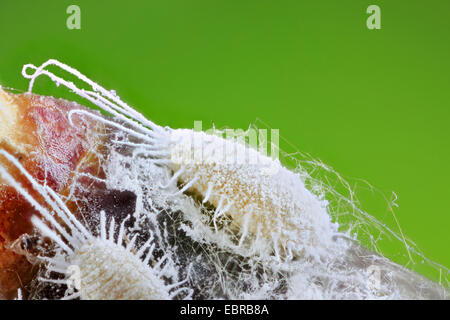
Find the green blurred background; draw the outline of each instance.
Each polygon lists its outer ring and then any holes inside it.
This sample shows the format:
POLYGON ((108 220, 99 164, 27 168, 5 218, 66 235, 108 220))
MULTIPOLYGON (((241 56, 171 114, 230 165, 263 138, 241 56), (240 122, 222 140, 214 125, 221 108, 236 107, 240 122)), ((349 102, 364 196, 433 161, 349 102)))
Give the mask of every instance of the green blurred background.
MULTIPOLYGON (((259 118, 271 127, 280 129, 280 135, 298 149, 324 161, 346 177, 363 178, 389 197, 393 190, 398 195, 396 215, 404 233, 416 243, 425 256, 446 266, 450 266, 449 238, 450 144, 450 0, 417 1, 405 0, 389 1, 333 0, 311 1, 226 0, 220 1, 206 0, 80 1, 0 1, 0 84, 25 91, 27 82, 20 74, 22 64, 29 63, 40 64, 49 58, 56 58, 76 68, 109 89, 115 89, 121 97, 161 125, 192 128, 194 120, 203 120, 204 128, 215 127, 247 128, 259 118), (368 30, 366 8, 372 4, 380 5, 382 30, 368 30), (68 30, 66 9, 72 3, 81 7, 81 30, 68 30)), ((397 227, 385 201, 378 195, 361 189, 360 197, 365 210, 397 231, 397 227)), ((391 258, 403 264, 407 263, 406 254, 390 241, 382 241, 379 246, 391 258)), ((436 280, 440 272, 421 266, 421 259, 415 259, 416 265, 408 265, 436 280)), ((56 95, 54 86, 42 79, 34 92, 56 95)), ((289 148, 284 139, 280 148, 289 148)))

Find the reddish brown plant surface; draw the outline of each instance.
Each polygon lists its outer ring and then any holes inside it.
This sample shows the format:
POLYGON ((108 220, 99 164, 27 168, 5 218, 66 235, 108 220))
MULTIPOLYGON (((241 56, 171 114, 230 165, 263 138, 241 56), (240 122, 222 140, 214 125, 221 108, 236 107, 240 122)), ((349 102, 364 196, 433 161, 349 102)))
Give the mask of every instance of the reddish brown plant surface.
MULTIPOLYGON (((52 189, 61 194, 66 194, 71 183, 74 170, 83 171, 92 170, 94 163, 91 150, 96 147, 96 136, 82 124, 71 126, 68 117, 68 112, 73 109, 84 108, 77 104, 64 100, 30 94, 22 94, 18 95, 7 93, 0 88, 0 149, 4 149, 18 159, 27 171, 31 173, 38 181, 47 183, 52 189)), ((33 266, 25 256, 11 250, 11 244, 23 235, 31 232, 33 228, 30 222, 30 217, 37 213, 26 200, 13 188, 0 179, 0 298, 11 298, 15 296, 18 288, 25 286, 33 277, 33 266)), ((18 170, 9 163, 4 157, 0 156, 0 164, 8 170, 33 196, 37 195, 18 170)))

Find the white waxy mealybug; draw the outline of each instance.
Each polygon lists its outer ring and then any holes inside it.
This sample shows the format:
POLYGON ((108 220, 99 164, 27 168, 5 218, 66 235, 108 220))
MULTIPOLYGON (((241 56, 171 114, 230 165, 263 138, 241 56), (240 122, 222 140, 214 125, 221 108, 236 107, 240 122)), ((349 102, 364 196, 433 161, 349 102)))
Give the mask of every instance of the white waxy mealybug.
POLYGON ((166 149, 170 155, 169 167, 175 172, 172 182, 178 181, 184 184, 180 191, 190 190, 202 195, 204 203, 209 202, 215 206, 214 221, 224 215, 230 216, 240 229, 240 245, 247 235, 263 236, 271 240, 277 255, 288 257, 299 254, 300 250, 307 246, 321 247, 326 245, 333 233, 326 208, 322 202, 306 188, 299 175, 283 167, 278 160, 272 159, 245 145, 213 135, 185 129, 170 131, 171 138, 166 149))
POLYGON ((153 268, 149 266, 149 261, 152 256, 155 246, 152 235, 140 248, 135 248, 137 233, 128 243, 124 245, 126 219, 122 221, 117 235, 113 217, 107 227, 105 212, 100 213, 100 236, 95 236, 85 228, 70 211, 57 194, 50 187, 40 185, 23 167, 18 160, 4 150, 0 150, 0 155, 9 160, 27 179, 52 210, 50 211, 35 200, 10 174, 5 168, 0 165, 0 177, 16 189, 41 215, 42 219, 36 216, 32 216, 32 222, 42 235, 54 241, 57 247, 57 253, 52 257, 39 257, 42 261, 46 262, 48 271, 62 274, 66 278, 61 280, 43 278, 39 280, 59 284, 71 284, 72 280, 79 282, 75 286, 78 292, 71 292, 73 288, 69 288, 70 295, 66 295, 66 299, 78 298, 99 300, 171 299, 184 291, 188 292, 186 296, 190 298, 191 290, 180 286, 189 280, 187 279, 167 286, 161 277, 166 276, 162 267, 164 261, 169 258, 168 255, 162 256, 153 268))
POLYGON ((132 146, 155 163, 165 165, 173 171, 172 183, 178 183, 182 185, 180 192, 188 191, 196 193, 215 207, 213 222, 217 231, 217 219, 222 216, 231 217, 240 237, 239 246, 250 236, 254 239, 265 239, 270 245, 276 257, 283 260, 304 254, 308 247, 325 248, 337 230, 337 226, 330 221, 326 202, 321 200, 307 189, 299 175, 283 167, 279 162, 243 144, 193 130, 164 128, 150 121, 125 103, 114 93, 103 88, 76 70, 58 61, 51 59, 39 67, 29 64, 24 66, 23 75, 30 80, 29 91, 31 92, 35 79, 42 74, 48 76, 58 85, 62 84, 80 96, 95 104, 100 108, 114 116, 113 120, 108 120, 98 114, 83 110, 73 110, 68 114, 71 120, 76 115, 90 117, 107 125, 119 129, 129 138, 112 142, 132 146), (78 88, 74 83, 65 80, 46 70, 48 65, 55 65, 72 74, 92 87, 92 91, 78 88), (32 68, 35 72, 31 75, 26 72, 32 68))

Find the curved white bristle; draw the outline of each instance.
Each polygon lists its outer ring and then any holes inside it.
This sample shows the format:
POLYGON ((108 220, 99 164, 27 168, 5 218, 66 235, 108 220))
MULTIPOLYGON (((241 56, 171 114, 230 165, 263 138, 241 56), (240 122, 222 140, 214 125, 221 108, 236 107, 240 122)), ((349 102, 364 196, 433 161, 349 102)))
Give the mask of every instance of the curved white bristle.
POLYGON ((17 291, 17 298, 14 300, 23 300, 22 290, 19 288, 17 291))
POLYGON ((127 216, 122 222, 120 226, 118 237, 116 242, 118 245, 122 245, 125 231, 125 223, 129 220, 130 216, 127 216))
POLYGON ((155 142, 155 139, 149 137, 144 134, 135 131, 113 121, 108 120, 100 116, 88 111, 84 110, 71 110, 68 114, 68 118, 71 125, 74 125, 72 119, 74 114, 82 115, 87 116, 101 123, 103 123, 111 127, 113 127, 129 134, 130 135, 143 140, 151 144, 155 142))
POLYGON ((44 223, 38 218, 35 216, 31 218, 31 222, 35 225, 35 227, 39 229, 42 234, 47 237, 48 237, 54 241, 64 250, 69 254, 73 254, 73 250, 66 245, 61 238, 44 223))
POLYGON ((100 229, 101 239, 103 240, 107 240, 106 233, 106 221, 105 212, 103 211, 101 211, 100 216, 100 229))
POLYGON ((115 221, 113 217, 110 224, 110 226, 108 238, 108 240, 114 243, 114 237, 115 225, 115 221))
POLYGON ((86 229, 77 219, 75 219, 61 199, 50 187, 46 186, 45 189, 62 211, 58 211, 60 216, 66 224, 72 230, 72 234, 75 234, 80 242, 91 237, 90 233, 86 229))
MULTIPOLYGON (((62 84, 79 95, 87 99, 97 105, 101 106, 105 111, 110 112, 110 108, 106 108, 103 104, 96 102, 90 95, 86 93, 86 90, 80 89, 73 83, 65 80, 44 69, 48 66, 55 65, 72 74, 92 87, 93 90, 113 101, 115 104, 111 104, 115 110, 126 115, 144 124, 157 132, 161 131, 161 127, 148 120, 142 115, 122 101, 119 97, 113 94, 88 78, 75 69, 54 59, 50 59, 39 67, 37 67, 31 64, 23 65, 22 74, 25 78, 30 79, 30 81, 28 90, 31 94, 36 78, 42 75, 46 75, 56 83, 58 84, 62 84), (36 71, 31 75, 27 73, 27 69, 32 69, 36 71)), ((133 121, 135 125, 142 129, 143 129, 140 124, 133 121)))
POLYGON ((146 250, 149 248, 152 241, 152 238, 151 238, 143 245, 142 246, 136 253, 136 256, 140 258, 141 258, 145 251, 146 250))
POLYGON ((138 234, 134 235, 132 239, 128 244, 126 248, 127 251, 130 251, 133 247, 134 249, 134 245, 136 241, 138 235, 136 235, 138 234))

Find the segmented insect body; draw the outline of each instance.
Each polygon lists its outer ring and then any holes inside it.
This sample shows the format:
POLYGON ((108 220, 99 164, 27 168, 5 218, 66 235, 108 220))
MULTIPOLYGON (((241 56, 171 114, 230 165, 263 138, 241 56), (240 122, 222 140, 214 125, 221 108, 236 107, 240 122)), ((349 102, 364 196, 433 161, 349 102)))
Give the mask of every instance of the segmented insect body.
POLYGON ((29 180, 33 187, 45 200, 52 210, 50 211, 40 204, 14 179, 4 167, 0 166, 0 176, 13 187, 38 210, 42 217, 32 216, 32 222, 42 235, 53 240, 58 248, 56 255, 50 258, 46 257, 38 257, 48 264, 47 270, 61 274, 66 278, 62 280, 43 278, 39 280, 59 284, 70 284, 72 280, 79 283, 73 287, 79 291, 66 296, 66 300, 75 298, 100 300, 135 299, 171 299, 182 291, 186 291, 189 298, 190 289, 179 287, 189 279, 166 286, 162 278, 165 274, 161 266, 168 256, 161 257, 154 267, 149 267, 149 262, 152 257, 155 246, 152 235, 140 248, 135 248, 137 233, 125 246, 125 223, 127 219, 123 220, 117 235, 114 217, 107 227, 105 212, 100 213, 100 236, 95 236, 73 215, 55 192, 47 186, 41 186, 21 165, 15 158, 4 150, 0 150, 0 154, 16 166, 25 177, 29 180))
POLYGON ((189 190, 201 195, 204 203, 209 202, 215 206, 214 224, 217 229, 216 220, 220 217, 226 215, 230 216, 239 229, 241 245, 247 236, 264 237, 272 241, 276 255, 284 258, 299 254, 301 250, 308 246, 321 247, 326 245, 334 231, 324 202, 319 201, 304 185, 299 175, 283 167, 278 160, 274 160, 245 145, 213 135, 189 130, 173 130, 168 148, 170 155, 169 167, 174 171, 173 182, 177 180, 184 185, 180 191, 189 190))
POLYGON ((70 120, 76 115, 89 117, 119 129, 128 136, 128 139, 112 142, 134 146, 143 154, 150 157, 149 161, 168 166, 173 172, 171 183, 177 182, 182 185, 180 193, 186 191, 194 192, 202 197, 204 203, 208 202, 215 207, 214 226, 217 230, 216 220, 223 215, 231 217, 240 237, 239 245, 248 237, 268 240, 277 258, 286 259, 303 254, 307 247, 325 247, 337 230, 335 225, 331 223, 326 207, 326 202, 320 200, 306 188, 299 175, 283 167, 278 160, 274 160, 243 144, 212 135, 187 129, 174 130, 156 125, 122 101, 113 93, 106 90, 74 69, 55 60, 50 60, 39 67, 28 65, 24 66, 23 75, 31 80, 29 88, 31 92, 35 79, 40 75, 46 75, 58 84, 62 84, 116 117, 109 120, 95 113, 84 110, 72 110, 69 114, 70 120), (86 91, 46 70, 48 65, 56 65, 76 76, 91 86, 94 91, 86 91), (31 75, 27 73, 28 68, 36 71, 31 75))

